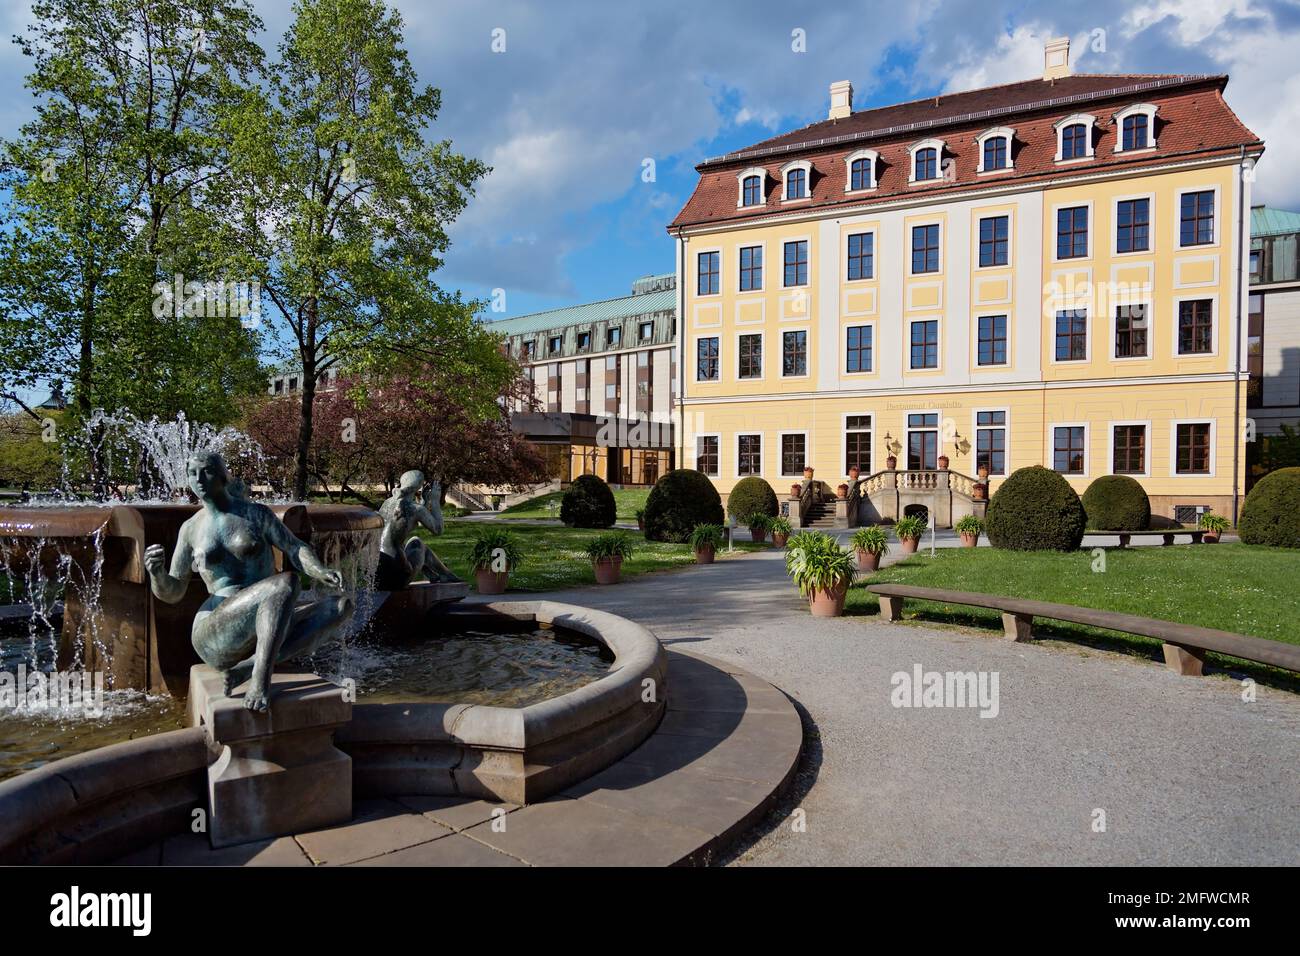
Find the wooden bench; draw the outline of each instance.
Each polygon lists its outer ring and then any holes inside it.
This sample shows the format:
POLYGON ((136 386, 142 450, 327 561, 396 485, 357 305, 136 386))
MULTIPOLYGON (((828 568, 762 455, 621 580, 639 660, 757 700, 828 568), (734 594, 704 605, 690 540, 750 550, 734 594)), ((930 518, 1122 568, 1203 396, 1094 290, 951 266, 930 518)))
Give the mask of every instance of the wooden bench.
POLYGON ((993 609, 1001 612, 1005 637, 1017 641, 1032 640, 1032 619, 1039 617, 1106 629, 1161 640, 1166 666, 1182 675, 1201 676, 1206 651, 1210 651, 1294 671, 1300 671, 1300 646, 1250 636, 1123 613, 999 595, 892 584, 872 584, 866 589, 879 597, 883 617, 891 621, 901 620, 903 599, 912 599, 993 609))
POLYGON ((1172 546, 1176 535, 1189 535, 1193 544, 1200 544, 1205 533, 1204 529, 1158 529, 1151 530, 1119 532, 1111 531, 1088 531, 1087 535, 1118 535, 1121 548, 1128 546, 1133 537, 1148 537, 1159 536, 1163 538, 1162 546, 1172 546))

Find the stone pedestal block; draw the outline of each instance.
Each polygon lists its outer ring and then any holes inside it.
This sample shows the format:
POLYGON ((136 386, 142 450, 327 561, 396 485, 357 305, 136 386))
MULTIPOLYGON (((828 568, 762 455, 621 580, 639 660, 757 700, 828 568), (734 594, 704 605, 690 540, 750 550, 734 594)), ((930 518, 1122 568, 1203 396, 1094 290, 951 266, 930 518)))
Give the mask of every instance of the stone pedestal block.
POLYGON ((191 724, 202 727, 210 746, 220 753, 208 770, 209 834, 214 849, 346 823, 352 816, 352 759, 334 745, 334 731, 351 719, 352 706, 344 689, 313 674, 277 674, 273 677, 269 713, 255 713, 244 708, 242 696, 226 697, 222 692, 222 675, 204 664, 191 670, 189 706, 191 724))

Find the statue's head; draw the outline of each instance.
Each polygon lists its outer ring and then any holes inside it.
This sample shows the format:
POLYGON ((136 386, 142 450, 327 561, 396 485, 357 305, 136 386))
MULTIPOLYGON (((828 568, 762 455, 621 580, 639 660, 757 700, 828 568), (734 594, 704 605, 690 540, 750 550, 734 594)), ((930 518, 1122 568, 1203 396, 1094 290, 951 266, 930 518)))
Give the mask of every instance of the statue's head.
POLYGON ((217 451, 192 455, 187 464, 187 476, 190 489, 200 500, 205 500, 226 489, 230 482, 230 478, 224 458, 217 451))
POLYGON ((411 470, 404 473, 399 480, 399 489, 402 494, 407 495, 417 492, 424 483, 424 474, 419 470, 411 470))

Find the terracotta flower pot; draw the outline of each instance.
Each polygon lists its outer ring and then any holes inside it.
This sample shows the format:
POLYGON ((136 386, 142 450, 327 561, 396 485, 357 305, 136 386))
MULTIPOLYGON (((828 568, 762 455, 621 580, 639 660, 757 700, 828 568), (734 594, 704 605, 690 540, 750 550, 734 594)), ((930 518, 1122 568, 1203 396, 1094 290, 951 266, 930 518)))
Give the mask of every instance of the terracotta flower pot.
POLYGON ((1201 539, 1203 543, 1209 543, 1211 544, 1219 542, 1221 533, 1217 531, 1206 531, 1203 535, 1201 539))
POLYGON ((987 490, 987 484, 976 482, 972 487, 972 498, 975 500, 983 500, 986 498, 987 490))
POLYGON ((897 464, 897 456, 891 455, 886 458, 886 469, 891 471, 896 470, 897 464))
POLYGON ((711 546, 695 549, 695 559, 696 563, 701 565, 714 563, 715 557, 715 548, 711 546))
POLYGON ((593 569, 597 583, 604 585, 619 583, 621 573, 622 557, 616 556, 609 558, 603 558, 593 562, 593 569))
POLYGON ((765 543, 766 539, 766 529, 749 528, 752 539, 755 543, 765 543))
POLYGON ((843 500, 847 498, 848 490, 848 484, 841 483, 837 488, 837 499, 843 500))
POLYGON ((947 455, 940 455, 937 460, 939 470, 949 470, 950 461, 947 455))
POLYGON ((787 545, 788 538, 788 534, 774 532, 772 538, 774 547, 783 548, 787 545))
POLYGON ((509 572, 495 572, 485 568, 480 568, 475 570, 476 589, 478 593, 495 595, 505 593, 508 584, 509 572))
POLYGON ((843 614, 848 589, 847 582, 832 590, 818 590, 813 592, 809 599, 810 613, 815 617, 837 617, 843 614))
POLYGON ((881 555, 862 550, 856 550, 857 567, 860 572, 875 572, 879 567, 881 555))
POLYGON ((972 548, 976 547, 978 543, 979 535, 975 533, 964 532, 960 534, 961 543, 963 547, 972 548))
POLYGON ((797 484, 793 484, 791 487, 791 497, 796 498, 800 498, 802 490, 801 485, 797 484))
POLYGON ((915 537, 902 537, 900 541, 901 552, 905 554, 911 554, 916 552, 919 542, 919 538, 915 537))

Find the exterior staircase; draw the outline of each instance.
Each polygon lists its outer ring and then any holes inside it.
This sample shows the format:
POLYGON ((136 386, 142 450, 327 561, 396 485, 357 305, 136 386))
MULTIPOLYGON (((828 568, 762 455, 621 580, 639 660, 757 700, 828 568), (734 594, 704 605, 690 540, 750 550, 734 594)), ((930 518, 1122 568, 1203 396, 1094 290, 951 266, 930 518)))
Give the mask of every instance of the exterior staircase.
POLYGON ((817 500, 809 506, 801 522, 801 527, 822 530, 832 530, 838 527, 835 516, 833 502, 828 502, 824 500, 817 500))

